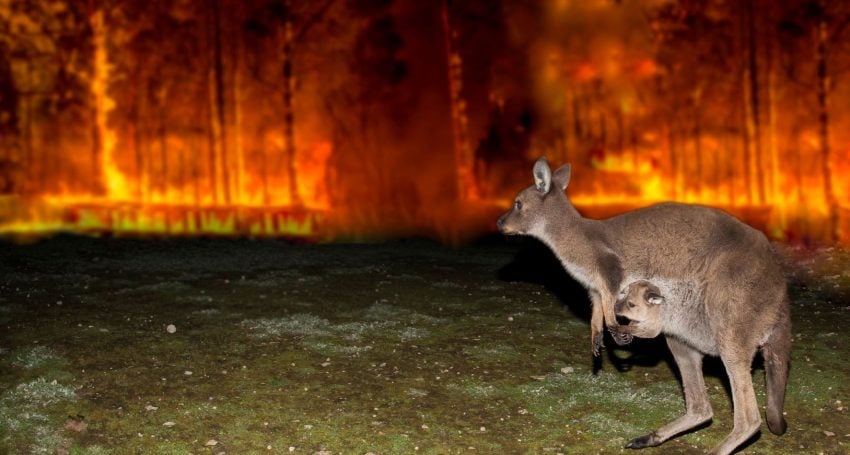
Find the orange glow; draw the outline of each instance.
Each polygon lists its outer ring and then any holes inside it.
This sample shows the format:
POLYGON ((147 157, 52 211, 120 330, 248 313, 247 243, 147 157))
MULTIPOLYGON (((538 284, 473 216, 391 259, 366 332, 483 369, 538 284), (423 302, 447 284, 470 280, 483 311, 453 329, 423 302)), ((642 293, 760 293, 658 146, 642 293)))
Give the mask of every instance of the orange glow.
MULTIPOLYGON (((293 18, 266 17, 264 2, 184 2, 174 9, 150 2, 131 2, 117 9, 105 2, 82 2, 68 48, 40 49, 60 37, 35 34, 47 16, 0 8, 0 13, 27 30, 0 60, 0 140, 0 235, 45 235, 59 231, 106 234, 293 236, 322 240, 383 234, 434 235, 444 240, 486 233, 517 191, 530 182, 531 163, 544 154, 553 166, 571 161, 575 178, 568 191, 576 206, 597 218, 664 201, 681 201, 726 209, 778 239, 813 241, 850 240, 850 117, 845 106, 850 84, 823 82, 829 91, 819 112, 813 55, 799 59, 801 81, 789 81, 780 64, 785 55, 766 42, 706 60, 726 39, 690 29, 687 13, 665 1, 632 2, 549 0, 545 8, 505 1, 483 32, 472 13, 451 2, 413 2, 378 13, 362 6, 357 20, 350 20, 352 2, 292 2, 293 18), (175 28, 160 31, 161 20, 175 28), (362 58, 378 60, 360 67, 362 58), (839 225, 831 234, 827 222, 839 225)), ((848 57, 834 49, 832 72, 848 57)), ((739 18, 732 2, 720 19, 739 18)), ((811 49, 813 44, 800 41, 796 48, 811 49)))
POLYGON ((575 70, 575 79, 583 82, 592 80, 598 77, 598 71, 592 64, 588 62, 589 63, 583 63, 577 66, 575 70))
POLYGON ((658 74, 659 70, 658 66, 654 60, 646 58, 648 59, 642 59, 638 61, 633 65, 632 70, 635 76, 639 78, 645 78, 649 77, 654 76, 658 74))

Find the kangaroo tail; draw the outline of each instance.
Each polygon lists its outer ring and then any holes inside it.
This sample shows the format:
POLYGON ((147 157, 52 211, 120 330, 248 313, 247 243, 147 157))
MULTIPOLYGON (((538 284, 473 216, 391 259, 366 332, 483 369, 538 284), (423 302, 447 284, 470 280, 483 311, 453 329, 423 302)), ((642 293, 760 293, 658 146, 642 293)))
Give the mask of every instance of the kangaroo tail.
POLYGON ((783 416, 784 399, 789 367, 791 343, 791 336, 790 317, 786 313, 773 329, 762 349, 765 365, 767 391, 767 405, 766 414, 768 427, 771 432, 777 435, 784 434, 787 428, 787 424, 783 416))

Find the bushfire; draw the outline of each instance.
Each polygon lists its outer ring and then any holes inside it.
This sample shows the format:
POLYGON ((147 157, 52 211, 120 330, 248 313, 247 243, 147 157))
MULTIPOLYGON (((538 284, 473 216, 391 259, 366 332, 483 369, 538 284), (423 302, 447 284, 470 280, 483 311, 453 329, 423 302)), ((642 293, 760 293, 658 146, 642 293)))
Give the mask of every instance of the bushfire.
POLYGON ((0 0, 0 234, 35 237, 62 231, 103 234, 290 236, 321 240, 399 235, 430 235, 451 242, 486 233, 518 189, 530 183, 530 163, 543 154, 554 164, 573 163, 572 199, 587 216, 602 217, 661 201, 675 200, 721 207, 782 241, 850 242, 850 109, 850 72, 850 7, 842 2, 805 1, 553 0, 521 3, 498 0, 420 2, 413 0, 228 0, 160 2, 112 1, 0 0))

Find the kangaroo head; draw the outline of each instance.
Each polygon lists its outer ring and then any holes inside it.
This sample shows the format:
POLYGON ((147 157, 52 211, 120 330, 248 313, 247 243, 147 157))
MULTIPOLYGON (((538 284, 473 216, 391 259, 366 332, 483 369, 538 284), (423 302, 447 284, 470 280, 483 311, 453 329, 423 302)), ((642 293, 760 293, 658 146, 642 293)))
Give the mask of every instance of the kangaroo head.
POLYGON ((665 300, 658 287, 646 280, 631 282, 621 294, 615 306, 615 312, 618 320, 623 325, 627 324, 632 327, 631 334, 643 338, 652 338, 660 334, 662 327, 662 310, 665 300))
POLYGON ((512 208, 498 219, 497 226, 502 233, 510 235, 530 235, 541 239, 545 236, 547 222, 554 220, 562 221, 570 217, 579 218, 578 213, 568 199, 564 191, 570 180, 570 165, 566 164, 558 169, 553 174, 544 156, 535 162, 533 169, 534 184, 519 192, 514 201, 512 208))

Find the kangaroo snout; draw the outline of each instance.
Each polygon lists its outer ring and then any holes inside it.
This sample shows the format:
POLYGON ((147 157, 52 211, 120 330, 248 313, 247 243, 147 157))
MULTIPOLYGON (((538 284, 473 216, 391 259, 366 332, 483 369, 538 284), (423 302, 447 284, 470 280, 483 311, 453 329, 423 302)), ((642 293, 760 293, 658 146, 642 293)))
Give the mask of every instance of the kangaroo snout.
POLYGON ((502 234, 509 235, 518 234, 515 223, 510 223, 508 219, 512 214, 512 210, 505 213, 497 220, 496 225, 498 229, 502 234))

